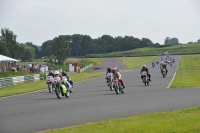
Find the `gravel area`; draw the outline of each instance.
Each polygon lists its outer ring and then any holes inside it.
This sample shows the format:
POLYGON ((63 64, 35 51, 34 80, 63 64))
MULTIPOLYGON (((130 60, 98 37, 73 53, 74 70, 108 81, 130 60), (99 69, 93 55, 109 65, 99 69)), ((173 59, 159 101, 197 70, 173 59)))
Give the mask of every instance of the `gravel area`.
POLYGON ((94 68, 93 72, 106 72, 107 68, 110 67, 117 66, 118 68, 118 70, 126 70, 126 66, 122 63, 122 61, 117 58, 102 58, 102 64, 101 64, 95 68, 94 68))

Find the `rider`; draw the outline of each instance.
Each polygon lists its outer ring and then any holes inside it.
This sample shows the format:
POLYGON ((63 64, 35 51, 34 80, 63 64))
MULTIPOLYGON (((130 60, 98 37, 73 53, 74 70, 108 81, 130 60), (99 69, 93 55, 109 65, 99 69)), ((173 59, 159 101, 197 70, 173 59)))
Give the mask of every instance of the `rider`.
MULTIPOLYGON (((147 75, 149 79, 149 81, 151 81, 150 77, 151 79, 151 75, 149 73, 148 69, 145 64, 142 66, 142 68, 140 72, 141 73, 144 71, 146 71, 147 75)), ((142 74, 141 77, 142 79, 142 74)), ((143 83, 143 80, 142 81, 143 83)))
POLYGON ((152 66, 155 66, 155 64, 156 63, 152 62, 152 66))
POLYGON ((117 66, 115 66, 112 68, 113 78, 116 79, 116 78, 120 80, 118 81, 121 82, 123 87, 124 88, 125 88, 124 81, 123 83, 122 77, 118 69, 117 70, 117 66))
POLYGON ((110 71, 112 70, 111 67, 108 67, 107 69, 105 78, 107 83, 108 83, 108 81, 107 74, 112 72, 110 71))
POLYGON ((111 73, 111 67, 108 67, 106 72, 106 76, 108 73, 111 73))
POLYGON ((70 78, 70 76, 66 73, 68 72, 62 71, 62 76, 65 76, 69 82, 73 89, 73 82, 70 78))
POLYGON ((159 61, 158 58, 156 62, 158 65, 159 61))
POLYGON ((161 73, 163 73, 163 69, 166 69, 166 76, 168 72, 167 64, 165 63, 164 62, 161 66, 161 73))
POLYGON ((54 77, 54 75, 52 71, 50 70, 47 76, 51 76, 54 77))

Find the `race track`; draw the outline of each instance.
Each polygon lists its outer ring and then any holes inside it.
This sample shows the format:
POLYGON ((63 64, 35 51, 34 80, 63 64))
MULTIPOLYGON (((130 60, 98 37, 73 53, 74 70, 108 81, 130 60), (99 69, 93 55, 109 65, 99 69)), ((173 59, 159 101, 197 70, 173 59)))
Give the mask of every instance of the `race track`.
POLYGON ((61 127, 78 125, 89 122, 100 121, 112 118, 127 117, 152 112, 158 112, 198 106, 200 105, 199 99, 200 89, 186 89, 188 88, 175 89, 167 88, 175 73, 176 72, 178 56, 172 56, 176 59, 176 63, 171 68, 169 65, 169 72, 166 78, 162 78, 158 65, 154 68, 150 65, 148 67, 152 76, 152 81, 150 82, 150 86, 144 86, 141 80, 139 70, 121 72, 126 86, 124 94, 117 94, 113 91, 110 91, 108 86, 106 84, 104 77, 94 79, 81 82, 75 83, 74 88, 74 93, 70 94, 69 98, 58 99, 55 94, 56 93, 51 94, 46 90, 28 94, 0 99, 0 133, 13 133, 17 132, 22 133, 28 133, 61 127))

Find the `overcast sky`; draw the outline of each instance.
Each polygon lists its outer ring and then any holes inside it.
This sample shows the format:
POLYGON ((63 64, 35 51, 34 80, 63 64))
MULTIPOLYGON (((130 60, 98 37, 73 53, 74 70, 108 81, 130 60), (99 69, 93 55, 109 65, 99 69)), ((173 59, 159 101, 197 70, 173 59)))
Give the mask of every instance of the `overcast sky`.
POLYGON ((114 37, 117 36, 132 36, 140 39, 143 38, 148 38, 155 43, 163 44, 166 37, 171 37, 169 38, 177 37, 180 43, 186 43, 190 41, 195 42, 200 38, 200 0, 0 0, 0 28, 8 28, 14 32, 17 36, 17 41, 21 43, 32 42, 33 44, 41 46, 43 42, 50 40, 60 35, 82 34, 91 36, 93 39, 106 34, 114 37))

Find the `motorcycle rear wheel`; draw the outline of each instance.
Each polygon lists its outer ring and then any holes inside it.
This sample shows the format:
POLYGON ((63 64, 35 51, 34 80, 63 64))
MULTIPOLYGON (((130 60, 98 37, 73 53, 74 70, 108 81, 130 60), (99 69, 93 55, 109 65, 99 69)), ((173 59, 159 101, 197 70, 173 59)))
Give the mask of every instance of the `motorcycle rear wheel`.
POLYGON ((69 91, 67 91, 65 95, 68 99, 69 96, 69 91))

